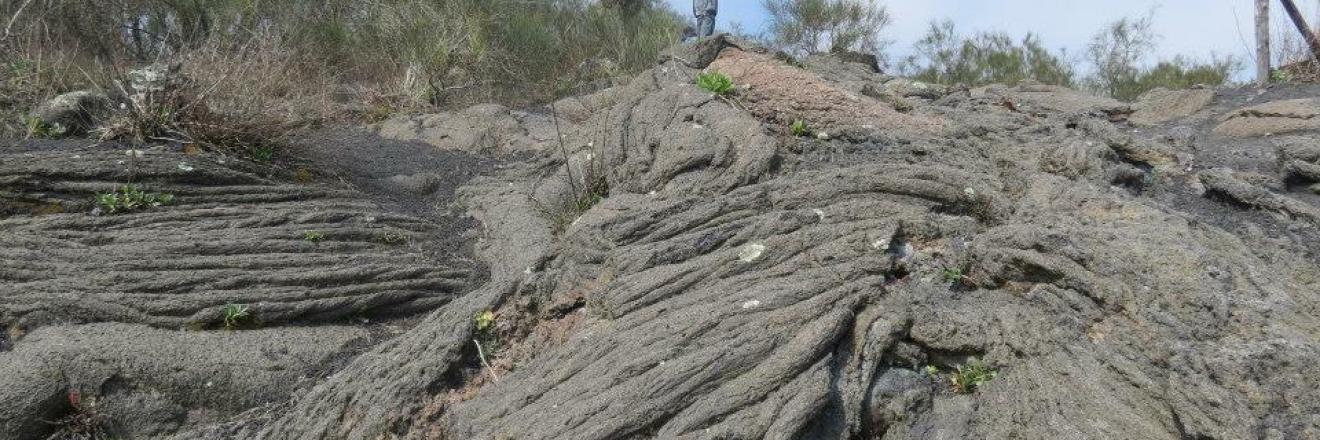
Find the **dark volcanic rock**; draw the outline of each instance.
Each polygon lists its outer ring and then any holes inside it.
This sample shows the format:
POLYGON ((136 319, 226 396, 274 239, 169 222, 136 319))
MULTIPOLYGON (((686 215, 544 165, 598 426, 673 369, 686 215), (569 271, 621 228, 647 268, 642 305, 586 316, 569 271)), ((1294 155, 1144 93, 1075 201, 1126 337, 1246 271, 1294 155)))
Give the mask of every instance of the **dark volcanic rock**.
MULTIPOLYGON (((914 94, 886 92, 887 76, 835 70, 829 62, 795 68, 761 50, 719 36, 671 53, 628 85, 600 92, 563 122, 564 154, 539 154, 459 190, 460 204, 482 224, 476 255, 490 266, 490 281, 462 297, 443 290, 443 305, 408 332, 375 347, 276 409, 178 433, 174 438, 357 439, 401 438, 548 439, 688 438, 1029 438, 1280 439, 1320 437, 1320 373, 1319 199, 1309 191, 1314 133, 1302 127, 1281 139, 1214 130, 1221 121, 1300 118, 1295 99, 1316 90, 1216 91, 1210 102, 1183 106, 1186 116, 1126 121, 1132 107, 1060 88, 1028 85, 914 94), (700 69, 720 69, 740 85, 735 97, 716 97, 692 84, 700 69), (790 137, 785 123, 800 119, 819 130, 816 137, 790 137), (1272 100, 1288 103, 1288 114, 1261 113, 1272 100), (901 112, 890 95, 915 98, 901 112)), ((78 230, 25 215, 6 220, 39 237, 81 237, 78 230)), ((169 415, 170 404, 140 395, 143 412, 169 415)), ((28 204, 58 198, 59 191, 26 191, 28 204)), ((327 194, 289 202, 294 207, 338 198, 327 194)), ((27 379, 37 398, 59 390, 27 379)), ((365 244, 348 255, 385 259, 365 244)), ((526 138, 555 139, 539 124, 526 138)), ((11 315, 33 320, 30 308, 12 306, 11 315)), ((135 315, 172 323, 146 307, 135 315)), ((257 203, 248 214, 283 211, 257 203)), ((185 206, 133 216, 142 221, 185 206)), ((313 297, 325 287, 298 285, 313 297)))

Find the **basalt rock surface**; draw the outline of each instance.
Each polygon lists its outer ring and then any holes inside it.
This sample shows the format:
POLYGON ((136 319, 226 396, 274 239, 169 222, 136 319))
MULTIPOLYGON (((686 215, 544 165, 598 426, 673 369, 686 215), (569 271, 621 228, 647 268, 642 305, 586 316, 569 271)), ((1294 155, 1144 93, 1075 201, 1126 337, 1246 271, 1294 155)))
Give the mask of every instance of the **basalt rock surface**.
MULTIPOLYGON (((536 109, 500 123, 507 139, 564 140, 498 147, 530 153, 456 191, 457 206, 476 221, 474 257, 488 267, 489 277, 465 290, 460 266, 363 239, 286 260, 334 267, 335 256, 387 271, 379 281, 345 267, 346 293, 315 275, 253 277, 229 271, 294 325, 323 316, 326 296, 408 310, 432 310, 399 336, 372 344, 329 373, 312 375, 280 403, 175 426, 167 416, 144 438, 223 439, 1015 438, 1320 439, 1320 373, 1320 194, 1320 133, 1292 120, 1309 121, 1304 105, 1320 88, 1302 85, 1153 94, 1134 106, 1057 87, 1025 85, 965 89, 915 85, 842 61, 809 60, 803 67, 749 44, 718 36, 674 49, 628 84, 559 103, 566 115, 536 109), (693 84, 700 70, 720 70, 739 86, 732 96, 714 96, 693 84), (1266 118, 1283 119, 1288 131, 1222 128, 1266 118), (787 124, 801 120, 815 131, 794 137, 787 124)), ((7 323, 122 321, 169 328, 210 317, 231 291, 192 277, 188 288, 160 289, 108 258, 85 255, 137 236, 117 231, 92 241, 84 231, 170 224, 222 242, 218 231, 262 246, 257 258, 300 243, 294 213, 302 205, 340 213, 328 237, 425 232, 428 218, 374 214, 359 191, 327 187, 294 189, 233 164, 193 161, 211 194, 166 178, 156 188, 189 194, 197 202, 115 218, 75 214, 35 215, 76 185, 10 177, 4 187, 28 208, 2 221, 25 232, 10 242, 66 240, 88 248, 82 256, 12 273, 6 284, 27 286, 0 296, 7 323), (59 298, 108 302, 118 315, 76 313, 59 298), (188 212, 220 208, 242 202, 241 212, 221 211, 233 224, 188 212), (95 267, 117 274, 107 278, 76 275, 95 267)), ((52 151, 0 161, 1 175, 52 175, 62 182, 91 179, 37 169, 75 161, 52 151)), ((0 362, 21 362, 59 332, 109 331, 114 324, 93 324, 24 335, 0 362)), ((32 396, 59 400, 60 383, 26 380, 32 396)), ((158 248, 185 263, 209 246, 158 248)), ((2 259, 7 268, 44 261, 31 250, 2 259)), ((445 149, 490 150, 478 139, 445 149)), ((475 110, 431 119, 471 118, 475 110)), ((197 405, 179 397, 169 405, 197 405)))

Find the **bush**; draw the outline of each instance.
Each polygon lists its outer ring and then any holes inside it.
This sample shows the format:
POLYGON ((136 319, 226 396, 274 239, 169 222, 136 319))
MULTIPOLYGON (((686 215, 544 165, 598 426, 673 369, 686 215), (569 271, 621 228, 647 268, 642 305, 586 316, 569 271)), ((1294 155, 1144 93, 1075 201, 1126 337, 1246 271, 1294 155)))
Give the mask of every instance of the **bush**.
POLYGON ((769 42, 780 49, 798 56, 822 52, 852 50, 874 54, 883 60, 883 53, 888 42, 881 38, 881 33, 890 24, 890 16, 887 9, 875 0, 762 0, 762 4, 769 14, 768 33, 769 42))
POLYGON ((901 67, 904 74, 918 80, 931 83, 975 86, 994 83, 1015 84, 1027 79, 1051 85, 1073 86, 1075 74, 1073 67, 1067 62, 1065 54, 1056 55, 1049 52, 1035 35, 1029 34, 1018 43, 1004 32, 986 32, 973 37, 963 37, 957 34, 953 21, 932 22, 926 35, 915 44, 914 55, 907 58, 901 67))
POLYGON ((1087 49, 1087 59, 1093 71, 1086 84, 1095 92, 1124 101, 1132 101, 1147 91, 1157 88, 1179 89, 1199 84, 1212 85, 1221 85, 1229 81, 1234 73, 1241 68, 1241 63, 1232 57, 1214 58, 1208 62, 1201 62, 1179 57, 1157 63, 1154 67, 1144 68, 1143 62, 1156 47, 1158 36, 1152 30, 1152 14, 1138 19, 1124 18, 1110 24, 1092 37, 1087 49))
MULTIPOLYGON (((157 61, 183 64, 183 72, 195 80, 214 110, 234 118, 286 123, 310 123, 331 118, 365 117, 371 107, 405 110, 421 107, 456 107, 491 100, 514 106, 545 102, 651 66, 660 51, 678 41, 684 20, 659 0, 630 0, 622 7, 608 7, 590 0, 385 0, 366 2, 351 0, 292 0, 280 2, 254 2, 247 0, 182 1, 128 0, 50 0, 33 2, 17 21, 0 58, 0 118, 8 129, 19 129, 16 116, 49 96, 98 84, 107 89, 116 71, 157 61)), ((6 19, 16 12, 15 2, 2 2, 0 12, 6 19)))

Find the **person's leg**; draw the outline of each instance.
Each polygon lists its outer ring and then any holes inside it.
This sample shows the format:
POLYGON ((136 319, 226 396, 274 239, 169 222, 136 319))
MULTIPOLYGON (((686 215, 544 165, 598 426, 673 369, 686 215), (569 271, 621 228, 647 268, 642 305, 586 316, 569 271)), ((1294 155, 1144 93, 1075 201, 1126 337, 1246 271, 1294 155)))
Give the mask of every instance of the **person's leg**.
POLYGON ((706 37, 714 34, 715 22, 715 15, 703 15, 698 17, 698 22, 697 29, 699 37, 706 37))

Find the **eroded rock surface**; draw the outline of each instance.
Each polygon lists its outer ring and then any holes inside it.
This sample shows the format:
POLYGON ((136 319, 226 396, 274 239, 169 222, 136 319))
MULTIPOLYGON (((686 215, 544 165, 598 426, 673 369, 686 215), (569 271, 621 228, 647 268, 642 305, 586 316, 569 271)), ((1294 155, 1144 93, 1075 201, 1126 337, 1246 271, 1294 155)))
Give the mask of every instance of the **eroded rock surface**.
POLYGON ((1235 111, 1227 117, 1225 121, 1214 129, 1216 134, 1235 137, 1244 137, 1261 136, 1307 130, 1320 130, 1320 100, 1312 98, 1304 98, 1276 101, 1244 108, 1235 111))
POLYGON ((694 438, 1038 438, 1275 439, 1320 437, 1317 366, 1320 362, 1320 232, 1316 132, 1303 128, 1284 136, 1239 137, 1215 128, 1221 121, 1300 112, 1260 112, 1320 92, 1316 88, 1225 89, 1194 105, 1152 97, 1135 107, 1057 87, 1026 85, 900 93, 895 79, 845 62, 810 61, 802 68, 744 42, 718 37, 676 49, 630 83, 555 105, 565 108, 559 129, 522 122, 513 131, 558 143, 458 190, 458 204, 480 223, 475 256, 489 266, 490 278, 469 294, 452 294, 411 330, 375 346, 259 417, 246 412, 219 423, 191 425, 171 438, 360 439, 403 438, 543 439, 694 438), (734 96, 716 97, 692 84, 698 72, 710 69, 730 74, 740 86, 734 96), (785 126, 799 119, 829 134, 795 138, 785 126), (1165 119, 1142 116, 1143 109, 1178 107, 1186 114, 1165 119), (974 379, 965 373, 975 365, 995 373, 974 379))
POLYGON ((96 421, 106 435, 124 438, 158 438, 197 426, 244 427, 246 420, 286 401, 295 390, 317 382, 358 353, 401 330, 393 324, 373 324, 378 319, 401 319, 447 305, 483 277, 480 266, 462 258, 455 244, 468 223, 437 210, 416 208, 429 203, 446 205, 456 186, 489 165, 422 145, 430 153, 391 159, 386 152, 418 152, 386 141, 338 136, 340 144, 317 146, 328 151, 287 170, 198 149, 132 148, 79 141, 19 142, 0 150, 0 330, 5 330, 0 347, 0 401, 4 402, 0 438, 42 438, 69 425, 70 417, 96 421), (420 165, 464 164, 464 170, 433 182, 431 190, 422 194, 378 183, 394 172, 421 173, 420 165), (125 186, 172 199, 117 212, 99 203, 97 195, 124 191, 125 186), (378 156, 341 167, 330 156, 341 155, 354 139, 378 156), (315 173, 339 174, 362 189, 317 178, 315 173))
POLYGON ((1156 89, 1146 93, 1141 96, 1135 106, 1136 110, 1129 119, 1132 123, 1140 125, 1155 125, 1190 116, 1198 112, 1211 103, 1214 97, 1214 90, 1206 88, 1199 89, 1177 90, 1156 89))

